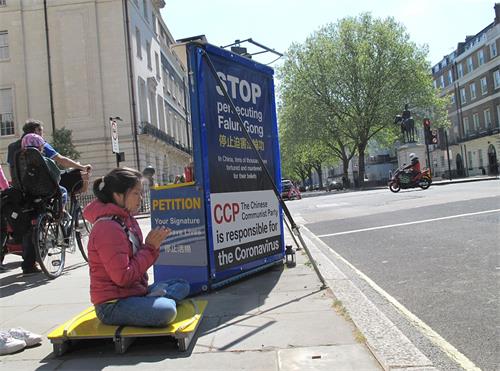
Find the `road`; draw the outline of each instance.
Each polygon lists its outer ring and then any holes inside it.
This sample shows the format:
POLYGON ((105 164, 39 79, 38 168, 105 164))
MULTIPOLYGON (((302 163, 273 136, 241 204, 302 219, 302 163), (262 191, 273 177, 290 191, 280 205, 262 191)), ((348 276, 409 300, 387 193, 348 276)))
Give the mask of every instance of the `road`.
MULTIPOLYGON (((499 285, 500 263, 499 253, 500 229, 500 180, 435 186, 427 190, 409 190, 394 194, 386 190, 324 194, 287 203, 298 224, 304 225, 334 250, 430 327, 477 366, 484 370, 496 370, 499 364, 499 342, 498 325, 500 313, 499 285)), ((432 358, 437 356, 425 354, 432 358)))

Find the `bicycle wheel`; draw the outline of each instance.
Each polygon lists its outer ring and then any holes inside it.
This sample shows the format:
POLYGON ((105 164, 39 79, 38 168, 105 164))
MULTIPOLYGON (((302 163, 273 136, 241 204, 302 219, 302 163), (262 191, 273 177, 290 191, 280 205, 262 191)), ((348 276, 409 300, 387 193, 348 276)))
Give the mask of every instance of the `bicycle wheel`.
POLYGON ((88 262, 88 254, 87 252, 89 235, 92 228, 92 224, 84 219, 81 208, 79 206, 77 213, 77 218, 75 221, 75 235, 78 246, 81 253, 84 259, 88 262))
POLYGON ((64 243, 64 238, 61 225, 56 221, 55 221, 49 213, 44 213, 39 216, 33 232, 36 257, 39 264, 46 276, 51 279, 57 278, 62 273, 64 266, 66 249, 64 243))

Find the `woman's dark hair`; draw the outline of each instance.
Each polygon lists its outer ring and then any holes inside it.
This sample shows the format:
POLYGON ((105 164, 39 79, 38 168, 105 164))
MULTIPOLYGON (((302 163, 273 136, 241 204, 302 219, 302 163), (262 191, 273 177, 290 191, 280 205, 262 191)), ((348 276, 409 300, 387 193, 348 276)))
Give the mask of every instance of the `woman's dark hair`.
POLYGON ((112 170, 106 175, 103 177, 96 179, 93 184, 93 193, 102 203, 114 203, 113 193, 126 194, 131 189, 135 187, 143 178, 142 174, 138 171, 134 169, 123 167, 125 168, 116 168, 112 170))

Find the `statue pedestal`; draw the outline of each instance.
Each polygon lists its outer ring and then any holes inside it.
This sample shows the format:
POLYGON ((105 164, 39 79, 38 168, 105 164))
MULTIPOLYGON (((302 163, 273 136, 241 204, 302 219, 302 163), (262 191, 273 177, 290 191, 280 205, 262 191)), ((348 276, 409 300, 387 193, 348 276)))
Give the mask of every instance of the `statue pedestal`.
POLYGON ((406 143, 398 147, 397 150, 398 166, 402 166, 404 164, 409 164, 410 162, 409 157, 410 153, 414 153, 419 159, 421 164, 426 164, 426 146, 423 144, 415 142, 410 143, 406 143))

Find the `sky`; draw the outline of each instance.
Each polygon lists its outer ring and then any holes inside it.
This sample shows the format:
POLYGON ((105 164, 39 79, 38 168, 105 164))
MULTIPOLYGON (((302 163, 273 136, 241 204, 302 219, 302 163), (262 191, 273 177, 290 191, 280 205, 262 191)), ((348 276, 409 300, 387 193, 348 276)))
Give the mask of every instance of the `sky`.
MULTIPOLYGON (((363 12, 371 12, 374 17, 383 18, 391 16, 406 27, 412 41, 419 45, 427 45, 429 50, 428 59, 431 65, 435 65, 446 55, 455 50, 458 42, 464 41, 466 35, 474 35, 494 21, 494 1, 480 0, 308 0, 166 0, 166 5, 162 10, 162 16, 173 37, 177 39, 203 34, 207 37, 208 42, 217 46, 225 46, 239 40, 251 38, 255 41, 279 52, 284 53, 293 42, 303 43, 312 33, 324 25, 335 22, 345 17, 356 16, 363 12)), ((261 63, 271 63, 278 56, 268 53, 253 57, 261 63)), ((259 50, 247 43, 241 45, 248 47, 249 53, 259 50)), ((281 61, 270 64, 275 68, 281 61)))

